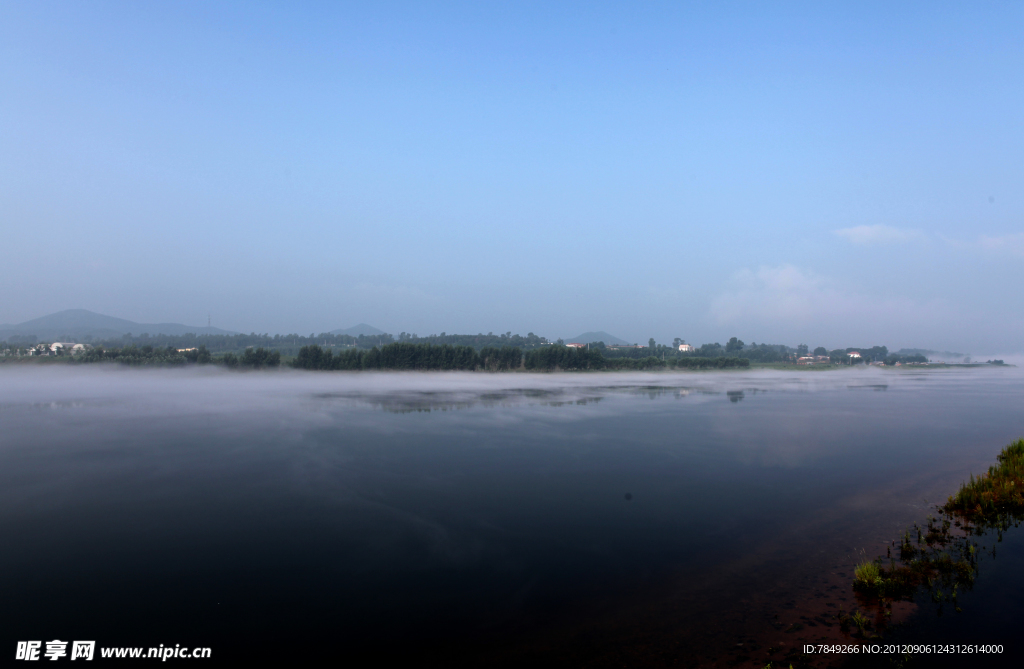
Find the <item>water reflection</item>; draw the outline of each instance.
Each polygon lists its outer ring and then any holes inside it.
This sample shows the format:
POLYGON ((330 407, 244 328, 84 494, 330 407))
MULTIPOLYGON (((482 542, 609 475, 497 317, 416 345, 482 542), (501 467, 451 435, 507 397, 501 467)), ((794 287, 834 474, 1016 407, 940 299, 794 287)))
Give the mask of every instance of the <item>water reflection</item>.
POLYGON ((0 572, 8 575, 0 623, 13 640, 76 632, 130 645, 156 636, 214 646, 233 656, 328 660, 337 650, 309 648, 309 638, 335 638, 354 659, 400 655, 417 663, 472 660, 482 664, 579 664, 766 663, 782 649, 840 632, 829 624, 840 605, 851 611, 850 571, 863 554, 876 554, 900 530, 929 512, 922 499, 944 499, 967 471, 986 468, 996 450, 1024 429, 1017 406, 1024 383, 1013 374, 945 374, 921 385, 882 370, 807 374, 739 373, 558 375, 110 373, 72 370, 75 374, 6 375, 0 385, 0 531, 8 539, 0 556, 0 572), (888 392, 848 393, 849 386, 881 386, 888 392), (60 590, 61 607, 38 595, 60 590))
POLYGON ((679 400, 692 396, 725 396, 733 403, 738 402, 749 394, 769 392, 765 389, 751 388, 743 390, 720 390, 700 387, 663 385, 654 387, 621 385, 611 387, 534 389, 528 388, 512 388, 496 392, 483 392, 475 395, 463 392, 421 391, 372 395, 360 392, 332 392, 311 394, 312 399, 329 403, 341 402, 369 406, 392 413, 447 411, 474 408, 509 408, 526 405, 559 407, 572 405, 583 406, 599 403, 610 396, 620 395, 631 396, 643 396, 650 400, 669 398, 679 400))

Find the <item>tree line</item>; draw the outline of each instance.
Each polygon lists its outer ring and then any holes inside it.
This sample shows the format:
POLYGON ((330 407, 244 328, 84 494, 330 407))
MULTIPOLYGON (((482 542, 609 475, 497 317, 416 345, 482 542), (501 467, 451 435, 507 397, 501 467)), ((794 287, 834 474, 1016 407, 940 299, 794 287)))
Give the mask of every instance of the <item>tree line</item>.
POLYGON ((645 348, 607 346, 604 342, 595 342, 590 344, 590 350, 599 350, 607 358, 621 358, 639 360, 654 357, 667 362, 672 359, 743 358, 753 362, 796 362, 796 350, 784 345, 758 344, 754 343, 747 345, 736 337, 732 337, 724 346, 719 342, 703 344, 692 351, 680 351, 677 346, 684 341, 677 337, 671 346, 658 344, 652 337, 645 348))
POLYGON ((222 364, 232 368, 237 367, 260 368, 280 366, 281 361, 280 352, 262 348, 248 349, 240 356, 230 353, 215 358, 206 347, 202 346, 182 351, 174 347, 155 347, 150 345, 140 346, 130 345, 120 348, 105 348, 101 346, 95 346, 78 355, 68 358, 72 363, 83 363, 114 362, 135 366, 182 366, 188 364, 222 364))
MULTIPOLYGON (((601 369, 714 368, 764 363, 795 363, 798 358, 812 354, 805 343, 793 348, 781 344, 746 343, 734 336, 725 343, 707 343, 686 352, 677 350, 682 340, 678 338, 670 345, 657 344, 652 337, 646 347, 614 347, 599 341, 589 343, 586 348, 567 347, 531 333, 524 336, 513 333, 465 335, 443 333, 424 337, 402 331, 397 340, 391 335, 264 335, 125 335, 118 339, 94 343, 83 353, 73 357, 80 362, 115 360, 130 365, 205 363, 218 363, 233 367, 274 367, 294 356, 294 366, 305 369, 418 369, 457 370, 486 369, 586 370, 601 369)), ((924 355, 890 354, 886 346, 856 347, 829 350, 819 346, 812 351, 814 356, 827 357, 830 364, 852 365, 875 361, 886 364, 928 362, 924 355), (847 355, 856 350, 861 358, 847 355)), ((2 347, 12 346, 17 356, 24 347, 5 342, 2 347)))
POLYGON ((312 370, 394 370, 472 371, 476 370, 505 371, 518 368, 522 365, 523 352, 517 346, 487 347, 478 350, 471 346, 443 344, 416 344, 405 342, 399 342, 368 350, 352 349, 336 352, 314 344, 302 347, 292 364, 294 368, 312 370))
POLYGON ((280 351, 282 355, 294 355, 302 345, 320 344, 326 347, 351 347, 368 349, 395 341, 393 335, 336 335, 327 333, 303 335, 296 334, 274 335, 253 333, 232 335, 199 335, 192 333, 180 335, 152 335, 148 334, 134 335, 128 333, 119 338, 96 340, 87 337, 83 339, 83 343, 110 348, 122 348, 133 345, 140 347, 168 348, 181 349, 204 347, 212 353, 238 352, 253 348, 261 348, 280 351))
POLYGON ((262 348, 280 351, 282 355, 293 356, 304 346, 318 345, 326 349, 342 349, 353 348, 367 351, 398 342, 404 343, 464 346, 470 346, 479 351, 484 348, 516 347, 527 350, 551 344, 548 340, 531 332, 524 336, 513 333, 464 335, 443 333, 421 337, 415 334, 401 332, 397 338, 391 334, 369 335, 354 335, 322 333, 275 335, 253 333, 232 335, 199 335, 192 333, 180 335, 126 334, 118 338, 98 340, 88 337, 81 340, 85 343, 110 349, 130 346, 180 349, 204 347, 212 353, 238 352, 251 348, 262 348))
POLYGON ((701 358, 697 357, 675 358, 666 361, 652 356, 640 359, 622 358, 606 358, 600 350, 552 345, 524 351, 517 347, 486 347, 478 351, 470 346, 419 344, 400 342, 367 351, 351 350, 335 353, 318 345, 310 345, 302 348, 292 364, 295 368, 313 370, 389 370, 508 371, 518 369, 530 371, 646 370, 653 369, 716 369, 740 367, 749 367, 750 360, 736 357, 701 358))
MULTIPOLYGON (((119 338, 99 341, 86 337, 82 342, 107 351, 125 351, 124 360, 140 361, 127 364, 149 364, 150 360, 161 359, 164 364, 179 364, 178 357, 168 350, 201 348, 230 366, 244 366, 242 359, 248 350, 277 351, 280 359, 296 357, 303 347, 315 346, 334 351, 333 359, 345 358, 340 364, 352 369, 363 368, 363 354, 395 344, 469 347, 479 353, 485 349, 517 348, 524 352, 547 350, 553 342, 531 332, 526 335, 507 333, 449 334, 445 332, 422 337, 413 333, 402 332, 396 337, 390 334, 352 336, 343 334, 322 333, 275 335, 253 333, 232 335, 173 335, 127 334, 119 338), (344 358, 347 352, 360 351, 360 356, 344 358), (140 353, 149 349, 153 353, 140 353)), ((810 349, 805 343, 792 348, 782 344, 748 343, 732 336, 726 343, 706 343, 686 353, 677 349, 684 340, 677 338, 669 345, 659 344, 651 337, 646 347, 613 347, 599 341, 588 343, 589 351, 598 351, 605 360, 602 369, 619 368, 607 361, 613 359, 645 360, 654 357, 671 366, 672 359, 741 358, 758 363, 795 363, 799 357, 810 355, 810 349)), ((831 364, 854 364, 876 361, 891 365, 897 362, 927 362, 925 356, 890 354, 885 346, 828 350, 819 346, 812 351, 814 356, 828 356, 831 364), (859 360, 846 355, 857 350, 862 356, 859 360)), ((26 347, 12 338, 7 345, 18 351, 26 347)), ((594 369, 594 363, 580 358, 581 369, 594 369)), ((260 358, 253 366, 275 366, 260 358)), ((577 365, 576 359, 565 359, 566 364, 577 365)), ((469 365, 464 359, 459 365, 469 365)))

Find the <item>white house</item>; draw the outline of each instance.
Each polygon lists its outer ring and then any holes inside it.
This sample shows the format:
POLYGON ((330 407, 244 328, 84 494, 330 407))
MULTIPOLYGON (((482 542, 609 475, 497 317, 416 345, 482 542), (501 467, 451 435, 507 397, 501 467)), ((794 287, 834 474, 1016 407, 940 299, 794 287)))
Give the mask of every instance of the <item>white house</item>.
POLYGON ((683 343, 678 346, 678 350, 681 352, 692 352, 696 350, 693 346, 683 343))
POLYGON ((49 347, 50 352, 57 353, 60 351, 69 351, 72 353, 80 353, 84 351, 86 347, 82 344, 78 344, 71 342, 53 342, 49 347))

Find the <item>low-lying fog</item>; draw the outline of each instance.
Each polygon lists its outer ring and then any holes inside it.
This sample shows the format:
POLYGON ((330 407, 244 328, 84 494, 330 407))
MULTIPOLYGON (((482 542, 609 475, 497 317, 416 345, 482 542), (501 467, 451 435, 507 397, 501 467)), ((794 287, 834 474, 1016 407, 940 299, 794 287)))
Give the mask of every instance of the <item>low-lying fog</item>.
POLYGON ((820 372, 763 370, 711 372, 563 373, 550 374, 443 372, 402 372, 324 373, 284 370, 238 372, 212 367, 180 369, 147 369, 112 367, 18 366, 0 370, 0 408, 29 404, 111 403, 167 413, 253 411, 269 408, 305 407, 312 398, 336 398, 399 406, 403 404, 444 406, 500 400, 504 402, 570 402, 637 390, 676 391, 693 395, 775 391, 806 392, 864 387, 896 389, 926 382, 955 382, 980 374, 1003 378, 1020 374, 1017 368, 986 368, 975 370, 903 370, 860 368, 820 372))

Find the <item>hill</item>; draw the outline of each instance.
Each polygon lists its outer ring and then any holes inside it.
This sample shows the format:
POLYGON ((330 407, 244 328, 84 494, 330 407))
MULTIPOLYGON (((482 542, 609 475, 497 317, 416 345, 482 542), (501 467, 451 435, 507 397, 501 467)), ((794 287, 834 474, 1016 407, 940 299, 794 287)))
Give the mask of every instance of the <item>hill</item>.
POLYGON ((586 332, 576 337, 563 339, 570 343, 591 343, 600 341, 606 344, 625 345, 631 344, 633 342, 628 342, 603 331, 598 331, 594 332, 586 332))
POLYGON ((237 334, 236 332, 210 327, 189 326, 176 323, 143 324, 82 309, 69 309, 14 325, 0 325, 0 339, 23 338, 35 337, 39 340, 75 340, 90 337, 94 339, 116 338, 128 333, 135 335, 148 334, 182 335, 190 333, 201 334, 237 334))
POLYGON ((357 337, 361 335, 383 335, 388 334, 381 330, 364 323, 361 323, 350 328, 333 330, 328 334, 341 335, 347 335, 357 337))

